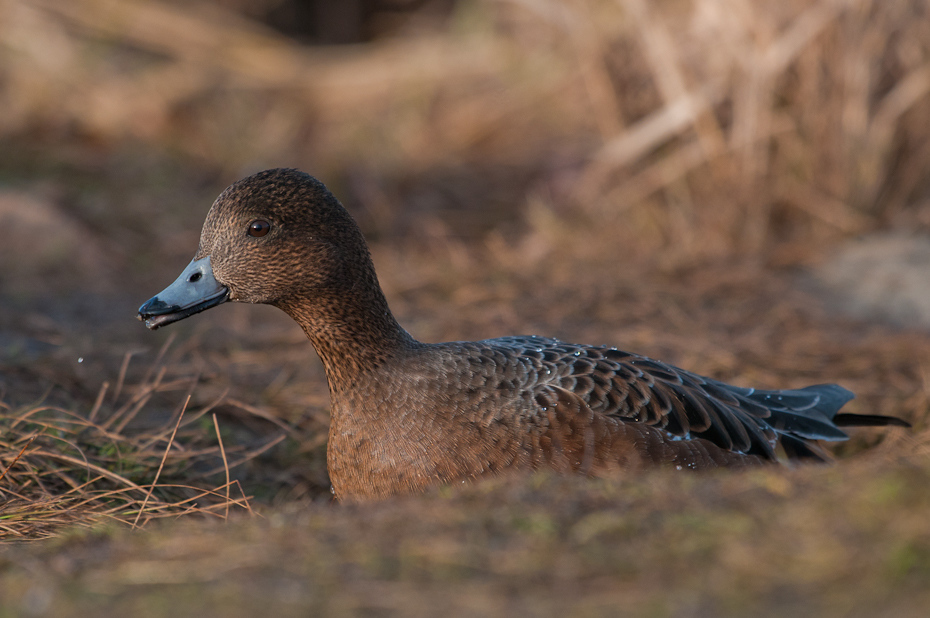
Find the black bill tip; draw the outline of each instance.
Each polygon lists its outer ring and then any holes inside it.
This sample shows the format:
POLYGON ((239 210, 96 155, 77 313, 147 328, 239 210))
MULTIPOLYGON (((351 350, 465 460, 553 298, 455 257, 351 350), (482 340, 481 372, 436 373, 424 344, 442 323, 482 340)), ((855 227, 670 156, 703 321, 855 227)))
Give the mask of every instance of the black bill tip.
POLYGON ((230 293, 228 288, 217 281, 213 273, 210 256, 204 256, 191 261, 174 282, 139 308, 138 317, 152 331, 220 304, 229 300, 230 293))
POLYGON ((154 331, 161 327, 188 317, 223 303, 229 299, 229 289, 223 288, 220 292, 198 303, 183 308, 176 304, 166 303, 157 296, 149 300, 140 307, 138 313, 138 319, 143 322, 147 328, 154 331))

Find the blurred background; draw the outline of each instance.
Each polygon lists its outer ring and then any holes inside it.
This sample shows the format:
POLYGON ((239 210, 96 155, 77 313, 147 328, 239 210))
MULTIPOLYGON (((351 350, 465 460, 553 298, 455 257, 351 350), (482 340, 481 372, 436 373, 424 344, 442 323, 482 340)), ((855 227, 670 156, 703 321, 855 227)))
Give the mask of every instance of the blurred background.
MULTIPOLYGON (((439 237, 468 241, 497 232, 511 246, 534 218, 559 218, 599 243, 606 234, 624 254, 658 254, 665 265, 733 255, 761 256, 780 265, 807 263, 824 245, 877 229, 924 229, 930 223, 928 17, 925 2, 793 1, 788 2, 593 0, 349 0, 342 2, 279 0, 5 1, 1 6, 2 181, 7 201, 18 191, 36 194, 34 208, 3 207, 4 222, 26 209, 79 228, 88 252, 58 263, 53 240, 34 239, 30 268, 63 271, 97 260, 150 273, 149 260, 190 253, 200 216, 218 187, 258 169, 284 165, 307 169, 326 182, 362 221, 371 238, 439 237)), ((14 262, 17 248, 4 244, 4 262, 14 262)))

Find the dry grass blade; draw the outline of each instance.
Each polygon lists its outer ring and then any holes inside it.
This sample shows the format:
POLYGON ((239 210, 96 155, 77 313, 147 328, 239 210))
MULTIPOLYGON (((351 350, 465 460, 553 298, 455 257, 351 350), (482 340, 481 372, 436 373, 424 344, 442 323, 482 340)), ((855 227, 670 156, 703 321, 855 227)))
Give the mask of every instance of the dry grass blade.
MULTIPOLYGON (((141 489, 140 486, 123 476, 113 472, 99 465, 92 463, 85 458, 83 459, 70 456, 50 450, 37 449, 32 454, 50 461, 58 461, 72 466, 77 469, 82 469, 94 472, 102 477, 127 487, 134 489, 141 489)), ((69 481, 68 477, 61 475, 60 477, 71 485, 76 486, 76 484, 69 481)))
POLYGON ((21 458, 23 454, 26 450, 36 439, 37 435, 33 435, 14 458, 9 465, 5 467, 2 474, 0 474, 0 481, 2 481, 6 476, 8 472, 16 463, 21 458))
POLYGON ((105 380, 98 394, 98 396, 90 413, 87 419, 91 422, 94 421, 102 405, 108 389, 110 384, 110 383, 105 380))
POLYGON ((149 499, 157 484, 169 452, 174 441, 174 439, 190 400, 189 394, 179 415, 171 435, 166 446, 165 451, 149 490, 144 499, 140 507, 135 520, 133 521, 132 528, 135 529, 149 499))
POLYGON ((127 352, 124 356, 120 368, 115 388, 113 389, 112 403, 116 403, 121 395, 131 358, 136 353, 132 352, 127 352))
POLYGON ((229 467, 216 414, 212 413, 212 418, 222 458, 226 481, 225 487, 226 491, 227 510, 224 519, 228 518, 229 491, 230 487, 230 480, 229 467))
POLYGON ((262 445, 245 453, 238 461, 235 461, 231 464, 224 464, 223 466, 212 469, 207 473, 208 476, 220 473, 227 468, 232 469, 237 467, 253 459, 266 452, 284 440, 287 436, 284 434, 280 434, 262 445))
POLYGON ((83 507, 76 505, 74 501, 53 497, 46 497, 37 499, 14 498, 0 503, 0 541, 40 540, 55 537, 63 528, 72 526, 89 527, 99 522, 103 516, 93 507, 83 507))
POLYGON ((232 398, 228 398, 223 401, 227 404, 234 406, 258 418, 265 420, 274 424, 284 431, 291 431, 290 427, 280 419, 273 416, 266 411, 237 399, 232 398))
POLYGON ((114 432, 121 433, 138 414, 148 402, 153 393, 158 390, 167 371, 167 367, 161 367, 158 372, 153 381, 140 390, 139 394, 131 401, 132 405, 128 404, 122 408, 123 415, 118 413, 111 418, 106 424, 108 426, 113 426, 114 432))

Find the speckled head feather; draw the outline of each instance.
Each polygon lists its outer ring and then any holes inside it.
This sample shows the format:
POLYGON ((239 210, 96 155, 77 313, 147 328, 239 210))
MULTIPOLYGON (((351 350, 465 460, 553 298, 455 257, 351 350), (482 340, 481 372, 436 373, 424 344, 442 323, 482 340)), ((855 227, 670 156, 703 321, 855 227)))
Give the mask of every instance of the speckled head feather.
POLYGON ((390 346, 409 337, 395 322, 381 290, 364 237, 351 216, 323 184, 308 174, 292 169, 271 169, 231 184, 215 201, 206 218, 196 258, 210 257, 216 280, 229 289, 230 300, 274 305, 287 312, 304 328, 334 379, 329 381, 331 388, 343 384, 336 376, 358 376, 383 362, 390 346), (250 223, 261 220, 269 224, 268 232, 260 238, 248 235, 250 223))
POLYGON ((421 343, 412 338, 395 320, 381 291, 364 237, 348 213, 319 181, 297 170, 275 168, 234 183, 218 197, 207 217, 197 255, 174 283, 140 308, 140 317, 154 329, 229 300, 271 304, 284 310, 303 328, 324 363, 333 404, 327 457, 331 480, 337 497, 352 499, 381 497, 518 469, 549 468, 594 475, 665 465, 683 469, 755 466, 778 461, 779 451, 789 459, 826 460, 815 441, 846 439, 839 426, 908 424, 886 416, 837 414, 854 395, 838 385, 825 384, 795 390, 767 391, 731 386, 648 358, 602 346, 577 345, 541 337, 509 337, 473 342, 421 343))
POLYGON ((366 243, 354 220, 322 183, 305 173, 291 169, 273 169, 256 174, 231 185, 217 198, 207 216, 197 257, 211 256, 216 278, 230 287, 231 300, 278 305, 294 297, 350 289, 360 277, 377 284, 366 243), (269 233, 260 237, 248 236, 249 223, 262 219, 270 224, 269 233))

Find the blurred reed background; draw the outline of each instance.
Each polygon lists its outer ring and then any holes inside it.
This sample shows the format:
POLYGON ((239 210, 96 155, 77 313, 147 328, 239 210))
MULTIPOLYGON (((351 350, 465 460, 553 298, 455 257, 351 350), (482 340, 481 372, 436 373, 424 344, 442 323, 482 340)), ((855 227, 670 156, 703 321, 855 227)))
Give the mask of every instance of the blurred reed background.
POLYGON ((390 233, 413 213, 452 211, 446 222, 481 217, 483 230, 509 213, 553 212, 583 226, 585 236, 606 234, 626 251, 659 252, 669 262, 774 250, 779 263, 805 261, 813 248, 873 229, 896 225, 924 229, 929 224, 930 152, 930 16, 926 2, 861 0, 778 1, 714 0, 647 2, 643 0, 375 0, 334 3, 307 1, 7 0, 0 5, 0 136, 11 159, 20 146, 97 153, 131 142, 173 151, 226 180, 272 165, 297 166, 320 176, 346 201, 367 211, 369 231, 390 233))

